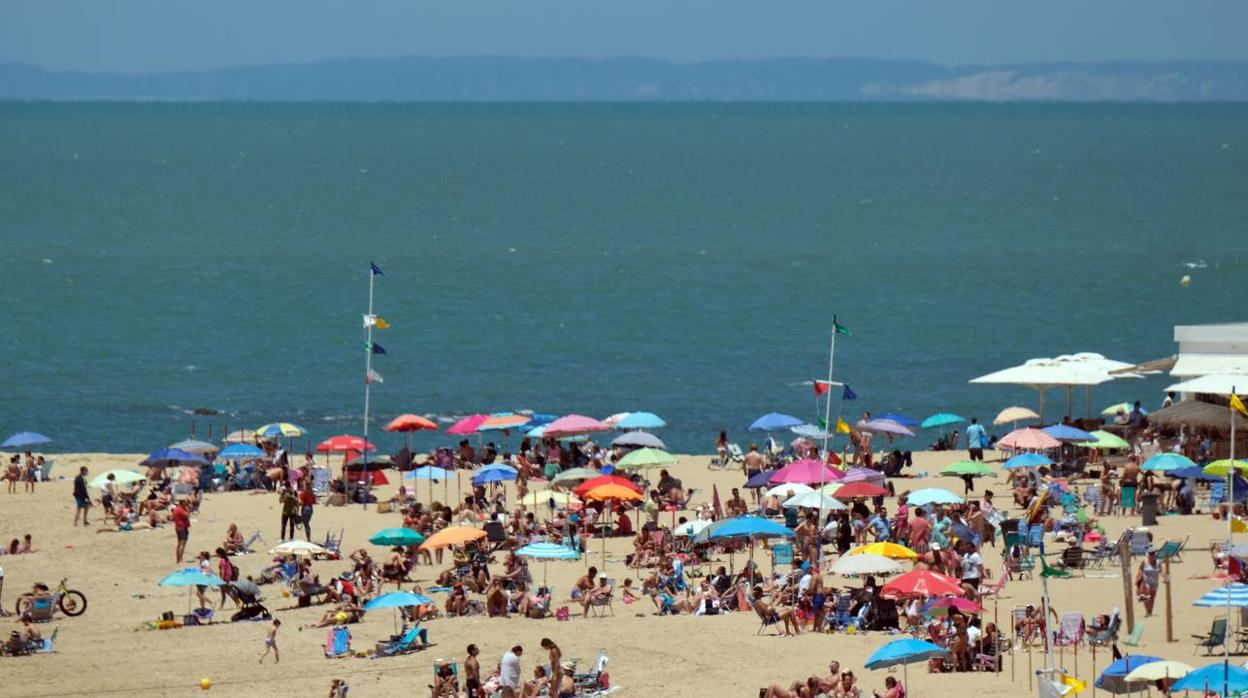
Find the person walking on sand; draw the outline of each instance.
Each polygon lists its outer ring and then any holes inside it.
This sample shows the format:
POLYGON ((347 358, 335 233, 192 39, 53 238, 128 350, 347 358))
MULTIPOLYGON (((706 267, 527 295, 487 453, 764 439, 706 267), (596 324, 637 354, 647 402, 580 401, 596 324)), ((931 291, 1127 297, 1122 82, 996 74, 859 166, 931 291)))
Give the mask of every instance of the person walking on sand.
MULTIPOLYGON (((986 433, 983 426, 978 423, 977 417, 972 417, 971 422, 966 431, 966 435, 968 454, 969 460, 974 461, 983 462, 984 458, 984 447, 986 439, 986 433)), ((967 491, 970 492, 971 488, 968 480, 968 487, 967 491)))
POLYGON ((179 500, 175 505, 171 511, 171 518, 174 525, 177 542, 176 545, 176 563, 182 563, 186 546, 189 539, 190 517, 184 500, 179 500))
POLYGON ((280 655, 276 640, 277 634, 281 624, 280 619, 274 619, 269 629, 266 634, 265 643, 265 649, 260 658, 258 663, 262 664, 264 660, 268 655, 271 650, 275 659, 275 663, 280 663, 280 655))
POLYGON ((562 654, 560 649, 554 641, 548 638, 541 639, 541 647, 549 652, 549 660, 551 668, 551 681, 550 685, 556 687, 560 686, 563 674, 562 665, 562 654))
POLYGON ((87 517, 90 506, 90 497, 86 481, 86 477, 89 469, 85 466, 81 466, 79 472, 73 482, 73 495, 76 504, 74 522, 74 526, 78 525, 80 515, 84 526, 90 525, 87 517))
POLYGON ((483 698, 480 678, 479 649, 474 643, 467 646, 467 656, 464 662, 464 672, 465 678, 466 698, 483 698))
POLYGON ((503 656, 500 663, 499 681, 502 693, 502 698, 519 698, 521 687, 521 666, 520 661, 523 651, 522 646, 516 645, 503 656))

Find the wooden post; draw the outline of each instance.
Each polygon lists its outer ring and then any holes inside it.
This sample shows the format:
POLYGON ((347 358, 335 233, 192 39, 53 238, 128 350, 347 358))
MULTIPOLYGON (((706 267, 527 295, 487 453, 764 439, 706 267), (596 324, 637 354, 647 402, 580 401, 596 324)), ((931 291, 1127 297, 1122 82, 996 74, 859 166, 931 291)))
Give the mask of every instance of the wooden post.
POLYGON ((1165 561, 1164 579, 1165 589, 1166 617, 1166 641, 1170 643, 1174 642, 1172 605, 1171 584, 1171 564, 1170 557, 1167 557, 1165 561))
POLYGON ((1014 615, 1011 611, 1011 627, 1013 646, 1010 653, 1011 659, 1011 683, 1015 683, 1015 665, 1016 657, 1018 653, 1017 642, 1018 637, 1016 620, 1014 615))
POLYGON ((1121 540, 1119 552, 1124 594, 1124 609, 1128 633, 1133 632, 1134 628, 1134 600, 1133 579, 1131 575, 1131 558, 1128 535, 1121 540))

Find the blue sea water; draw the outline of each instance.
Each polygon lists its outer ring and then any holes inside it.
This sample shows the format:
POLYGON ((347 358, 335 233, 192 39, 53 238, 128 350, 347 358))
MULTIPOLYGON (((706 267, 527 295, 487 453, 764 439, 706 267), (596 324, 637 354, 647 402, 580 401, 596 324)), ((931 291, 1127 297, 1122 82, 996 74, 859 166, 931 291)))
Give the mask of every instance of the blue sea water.
MULTIPOLYGON (((599 416, 639 408, 660 413, 671 425, 661 433, 674 450, 708 452, 720 428, 744 444, 752 419, 773 409, 815 419, 812 378, 825 376, 832 315, 855 333, 837 343, 836 374, 860 396, 844 412, 898 410, 919 418, 939 410, 989 419, 1006 404, 1037 405, 1027 388, 970 386, 967 379, 1035 357, 1090 350, 1132 362, 1172 354, 1172 325, 1243 320, 1248 293, 1248 108, 1241 105, 472 105, 334 105, 0 104, 0 431, 40 430, 65 450, 147 451, 189 435, 195 406, 223 411, 195 422, 199 436, 283 418, 307 426, 312 440, 361 429, 368 260, 380 265, 375 308, 393 327, 380 333, 373 412, 382 420, 402 412, 442 415, 521 408, 599 416)), ((1101 386, 1093 407, 1136 398, 1156 406, 1165 376, 1101 386)))

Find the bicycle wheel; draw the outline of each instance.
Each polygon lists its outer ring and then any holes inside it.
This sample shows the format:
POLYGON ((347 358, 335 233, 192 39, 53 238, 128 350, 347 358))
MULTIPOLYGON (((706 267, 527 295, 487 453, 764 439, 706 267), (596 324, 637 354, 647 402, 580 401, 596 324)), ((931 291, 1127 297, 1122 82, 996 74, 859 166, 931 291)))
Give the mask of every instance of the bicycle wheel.
POLYGON ((85 612, 87 605, 87 599, 82 593, 76 590, 67 590, 60 598, 58 604, 61 611, 66 615, 72 617, 80 615, 85 612))
POLYGON ((22 614, 25 609, 23 607, 26 602, 30 597, 30 594, 24 594, 19 596, 16 602, 15 607, 15 614, 19 616, 22 614))

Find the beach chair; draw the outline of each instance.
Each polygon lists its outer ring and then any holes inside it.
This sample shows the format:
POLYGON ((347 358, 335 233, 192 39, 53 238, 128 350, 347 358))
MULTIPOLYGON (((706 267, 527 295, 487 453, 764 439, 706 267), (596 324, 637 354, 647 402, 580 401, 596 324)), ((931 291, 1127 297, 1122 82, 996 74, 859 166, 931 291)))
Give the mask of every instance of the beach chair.
POLYGON ((1016 557, 1011 554, 1006 557, 1006 564, 1008 576, 1015 577, 1021 579, 1024 577, 1031 579, 1035 566, 1034 558, 1028 552, 1023 552, 1016 557))
POLYGON ((1123 640, 1123 644, 1132 647, 1138 647, 1140 644, 1144 630, 1145 625, 1143 621, 1137 621, 1135 625, 1132 629, 1127 638, 1123 640))
POLYGON ((1009 574, 1008 569, 1003 568, 995 584, 981 584, 978 590, 978 594, 983 598, 992 597, 997 599, 1002 598, 1001 594, 1009 578, 1009 574))
POLYGON ((590 610, 600 617, 606 612, 614 617, 613 603, 616 586, 616 580, 612 578, 604 577, 609 589, 605 596, 598 597, 593 599, 590 604, 590 610))
POLYGON ((1103 492, 1099 483, 1092 483, 1085 486, 1083 495, 1085 500, 1092 508, 1094 512, 1099 512, 1103 503, 1103 492))
POLYGON ((349 656, 351 651, 350 649, 351 637, 349 629, 346 626, 338 625, 332 627, 328 632, 326 643, 323 645, 324 655, 327 658, 339 658, 349 656))
POLYGON ((396 640, 378 642, 372 658, 398 655, 424 649, 429 646, 427 629, 416 623, 413 627, 400 634, 396 640))
POLYGON ((457 663, 453 661, 441 660, 436 660, 433 667, 434 684, 429 686, 432 690, 431 695, 435 698, 457 698, 459 694, 459 680, 457 663))
POLYGON ((774 544, 771 549, 773 570, 777 565, 793 565, 794 553, 793 545, 789 543, 774 544))
POLYGON ((1226 639, 1227 623, 1225 618, 1217 618, 1212 623, 1209 633, 1205 635, 1192 635, 1193 639, 1197 640, 1193 653, 1194 654, 1201 648, 1205 648, 1205 655, 1209 656, 1213 650, 1222 647, 1226 639))
POLYGON ((737 463, 743 463, 744 459, 744 454, 740 446, 735 443, 728 443, 728 451, 730 462, 737 463))
POLYGON ((47 622, 52 620, 55 608, 55 603, 53 597, 47 594, 31 597, 26 605, 26 612, 29 616, 32 622, 47 622))
POLYGON ((254 552, 254 546, 259 542, 264 542, 264 539, 260 530, 258 530, 245 540, 242 546, 242 550, 237 554, 249 554, 254 552))
POLYGON ((756 636, 764 634, 769 627, 782 625, 782 620, 774 611, 765 616, 756 604, 754 609, 760 620, 760 625, 756 632, 756 636))
POLYGON ((1027 545, 1032 548, 1041 548, 1044 531, 1044 527, 1041 525, 1033 525, 1027 529, 1027 545))
POLYGON ((329 488, 330 476, 330 471, 326 468, 316 467, 312 469, 312 486, 313 492, 319 496, 327 493, 329 488))
POLYGON ((39 477, 41 482, 45 482, 49 481, 51 469, 55 462, 51 460, 45 460, 41 467, 39 477))
POLYGON ((1025 536, 1017 532, 1007 532, 1004 536, 1004 549, 1007 551, 1011 550, 1016 547, 1023 546, 1026 544, 1025 536))
POLYGON ((1129 547, 1132 557, 1144 555, 1152 549, 1153 537, 1151 531, 1141 529, 1137 529, 1132 531, 1131 537, 1129 541, 1129 547))
POLYGON ((341 546, 345 532, 345 528, 341 528, 336 537, 331 530, 327 530, 325 539, 322 544, 328 554, 324 559, 336 560, 341 558, 341 546))
POLYGON ((1063 551, 1058 564, 1061 568, 1068 570, 1083 569, 1087 566, 1087 561, 1085 558, 1086 551, 1076 544, 1068 547, 1063 551))
POLYGON ((1058 646, 1077 646, 1084 641, 1086 627, 1083 615, 1079 612, 1068 612, 1061 615, 1058 629, 1055 631, 1054 644, 1058 646))
POLYGON ((1118 613, 1113 613, 1110 617, 1106 626, 1088 635, 1088 642, 1090 645, 1103 646, 1108 646, 1116 641, 1121 624, 1121 619, 1118 613))
POLYGON ((1190 537, 1190 534, 1185 540, 1181 541, 1173 540, 1167 541, 1158 549, 1156 554, 1159 561, 1163 561, 1167 559, 1172 559, 1176 562, 1181 562, 1180 554, 1190 537))
POLYGON ((833 628, 840 627, 847 628, 851 626, 857 628, 858 622, 858 617, 851 613, 852 599, 848 594, 841 594, 836 597, 833 612, 829 619, 829 623, 833 628))

